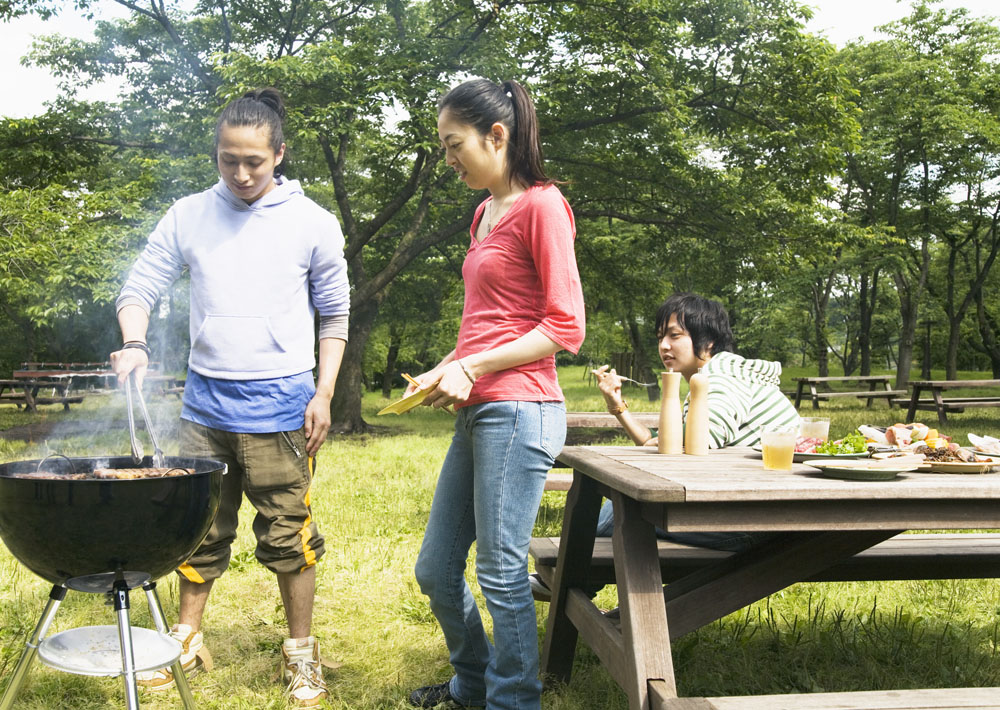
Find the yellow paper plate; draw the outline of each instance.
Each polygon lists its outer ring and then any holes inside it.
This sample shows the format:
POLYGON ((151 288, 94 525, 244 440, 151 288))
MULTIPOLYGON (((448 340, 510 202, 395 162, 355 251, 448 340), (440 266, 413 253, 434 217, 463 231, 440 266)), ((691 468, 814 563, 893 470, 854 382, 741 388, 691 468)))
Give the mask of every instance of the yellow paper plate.
POLYGON ((419 390, 390 404, 378 412, 377 416, 388 414, 402 414, 421 404, 428 395, 436 389, 437 383, 425 389, 419 390))

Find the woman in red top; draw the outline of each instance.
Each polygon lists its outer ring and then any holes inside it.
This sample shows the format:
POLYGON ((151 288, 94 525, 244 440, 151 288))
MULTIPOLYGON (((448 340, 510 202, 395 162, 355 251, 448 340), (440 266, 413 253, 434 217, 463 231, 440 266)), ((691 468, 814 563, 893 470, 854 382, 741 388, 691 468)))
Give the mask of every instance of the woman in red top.
POLYGON ((541 686, 538 676, 537 621, 527 576, 528 545, 547 474, 565 439, 565 409, 556 374, 555 353, 563 349, 576 353, 585 333, 582 291, 573 248, 575 232, 572 211, 553 181, 544 174, 534 105, 522 87, 510 80, 501 86, 479 78, 454 87, 439 103, 438 129, 448 164, 470 188, 491 192, 474 215, 469 249, 463 267, 466 300, 456 348, 433 369, 417 378, 421 388, 438 385, 423 403, 438 408, 454 404, 457 411, 455 433, 440 475, 416 569, 417 579, 444 633, 455 675, 447 682, 420 688, 410 695, 410 704, 429 708, 447 700, 462 707, 539 710, 541 686), (477 541, 476 566, 478 580, 493 620, 493 644, 488 640, 473 596, 463 576, 472 541, 477 541))

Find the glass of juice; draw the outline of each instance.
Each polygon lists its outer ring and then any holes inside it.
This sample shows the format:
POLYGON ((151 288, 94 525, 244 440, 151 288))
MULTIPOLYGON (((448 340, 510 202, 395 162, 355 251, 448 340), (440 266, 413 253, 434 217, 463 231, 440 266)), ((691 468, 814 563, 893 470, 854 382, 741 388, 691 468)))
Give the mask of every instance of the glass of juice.
POLYGON ((794 449, 798 433, 798 427, 792 426, 765 426, 761 431, 761 440, 764 468, 770 470, 791 470, 793 462, 794 449))
POLYGON ((830 422, 829 418, 819 417, 801 417, 800 421, 799 436, 806 438, 810 438, 817 439, 822 442, 826 442, 829 437, 829 426, 830 422))

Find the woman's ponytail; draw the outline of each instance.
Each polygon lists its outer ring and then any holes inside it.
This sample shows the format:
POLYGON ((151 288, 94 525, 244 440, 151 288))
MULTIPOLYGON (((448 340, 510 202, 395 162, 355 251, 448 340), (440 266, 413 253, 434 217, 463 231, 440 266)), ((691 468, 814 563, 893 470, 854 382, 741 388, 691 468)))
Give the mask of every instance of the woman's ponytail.
POLYGON ((512 103, 515 120, 512 136, 511 144, 508 150, 508 163, 510 175, 529 185, 552 182, 544 173, 542 152, 537 117, 533 102, 522 86, 515 81, 509 80, 502 83, 502 89, 512 103))

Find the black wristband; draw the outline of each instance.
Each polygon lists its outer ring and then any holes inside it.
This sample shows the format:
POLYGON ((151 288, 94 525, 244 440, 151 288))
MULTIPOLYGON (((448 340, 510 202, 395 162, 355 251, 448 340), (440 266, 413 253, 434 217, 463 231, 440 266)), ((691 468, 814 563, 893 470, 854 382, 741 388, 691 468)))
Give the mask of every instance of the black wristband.
POLYGON ((122 349, 137 349, 141 350, 146 354, 148 359, 151 355, 151 352, 147 344, 141 341, 130 341, 123 344, 122 349))

